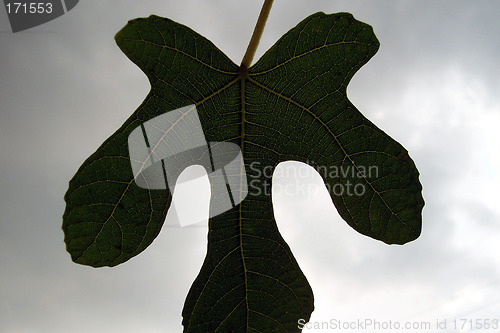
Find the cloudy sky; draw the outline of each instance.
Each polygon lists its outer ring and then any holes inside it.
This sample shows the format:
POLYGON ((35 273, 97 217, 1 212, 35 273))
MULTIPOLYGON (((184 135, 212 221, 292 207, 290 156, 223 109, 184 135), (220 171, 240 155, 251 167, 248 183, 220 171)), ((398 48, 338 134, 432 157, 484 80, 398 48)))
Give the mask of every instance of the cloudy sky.
MULTIPOLYGON (((307 185, 310 190, 273 193, 278 226, 314 290, 316 307, 310 323, 370 321, 432 325, 430 332, 481 331, 475 323, 500 318, 500 233, 499 178, 500 108, 500 21, 499 1, 379 1, 275 0, 256 60, 282 35, 311 13, 347 11, 373 27, 381 45, 379 52, 355 75, 348 88, 349 97, 361 112, 408 149, 419 170, 424 190, 423 232, 418 240, 403 246, 389 246, 356 233, 338 215, 318 175, 304 171, 306 167, 289 161, 280 166, 281 177, 275 177, 275 186, 288 189, 307 185), (448 324, 438 330, 436 322, 448 324)), ((117 267, 96 269, 74 264, 66 252, 61 227, 65 193, 70 179, 84 160, 135 111, 150 89, 145 75, 122 54, 112 38, 130 19, 157 14, 184 24, 209 38, 237 64, 241 61, 262 3, 258 1, 213 1, 191 0, 178 1, 84 0, 67 14, 36 28, 12 34, 4 8, 0 10, 0 332, 180 332, 183 301, 204 260, 207 226, 180 228, 171 216, 157 239, 142 254, 117 267)), ((332 327, 321 331, 356 332, 358 327, 343 331, 332 327)))

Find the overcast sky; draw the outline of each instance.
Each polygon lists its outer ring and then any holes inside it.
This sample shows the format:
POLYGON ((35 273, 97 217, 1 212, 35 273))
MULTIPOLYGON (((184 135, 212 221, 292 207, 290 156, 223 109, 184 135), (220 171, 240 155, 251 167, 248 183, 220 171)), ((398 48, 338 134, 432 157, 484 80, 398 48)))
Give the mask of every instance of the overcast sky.
MULTIPOLYGON (((339 217, 318 175, 298 171, 299 163, 285 162, 279 169, 290 176, 274 180, 275 187, 309 185, 309 192, 276 193, 273 197, 278 225, 315 293, 315 308, 311 323, 333 320, 346 322, 369 319, 385 322, 432 323, 432 332, 454 332, 453 320, 462 325, 461 319, 500 319, 500 194, 500 158, 498 152, 500 140, 500 36, 500 1, 379 1, 275 0, 256 60, 282 35, 311 13, 347 11, 372 26, 381 44, 379 52, 354 77, 348 88, 349 98, 362 113, 408 149, 420 172, 425 202, 422 236, 405 246, 390 246, 358 234, 339 217), (447 329, 438 330, 435 322, 447 320, 447 329)), ((61 227, 68 182, 85 159, 133 113, 150 90, 146 76, 120 52, 113 37, 130 19, 157 14, 185 24, 212 41, 236 63, 241 61, 261 6, 262 1, 179 1, 83 0, 67 14, 36 28, 12 34, 4 8, 0 13, 0 332, 180 332, 184 299, 201 266, 205 254, 207 228, 164 228, 151 246, 140 255, 117 267, 96 269, 73 263, 65 249, 61 227)), ((357 332, 333 328, 329 331, 357 332)), ((467 324, 463 331, 475 331, 467 324)), ((172 218, 167 224, 176 225, 172 218)))

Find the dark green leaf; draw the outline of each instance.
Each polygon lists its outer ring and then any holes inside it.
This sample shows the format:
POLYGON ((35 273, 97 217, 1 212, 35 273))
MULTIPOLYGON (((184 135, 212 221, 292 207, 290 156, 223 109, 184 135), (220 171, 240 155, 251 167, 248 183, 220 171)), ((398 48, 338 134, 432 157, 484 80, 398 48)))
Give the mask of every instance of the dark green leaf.
MULTIPOLYGON (((299 331, 298 319, 308 320, 313 310, 313 295, 309 285, 275 223, 270 192, 271 179, 266 177, 281 161, 294 160, 308 163, 320 173, 342 218, 358 232, 388 243, 402 244, 418 238, 421 228, 421 212, 424 204, 417 169, 404 148, 363 116, 347 99, 346 88, 354 73, 377 52, 379 44, 370 26, 355 20, 349 13, 329 15, 318 13, 307 18, 286 34, 250 69, 239 68, 209 41, 190 29, 173 21, 155 16, 130 21, 116 36, 117 43, 124 53, 145 72, 151 83, 151 91, 138 109, 80 168, 72 180, 65 198, 67 205, 62 222, 67 248, 75 262, 97 267, 120 264, 144 250, 158 234, 171 201, 171 189, 157 190, 140 188, 134 181, 127 141, 130 134, 145 122, 174 109, 195 105, 207 142, 229 142, 240 146, 249 185, 248 194, 239 205, 209 220, 208 248, 205 262, 187 297, 183 312, 185 332, 202 332, 299 331)), ((194 157, 191 164, 201 164, 194 157)))

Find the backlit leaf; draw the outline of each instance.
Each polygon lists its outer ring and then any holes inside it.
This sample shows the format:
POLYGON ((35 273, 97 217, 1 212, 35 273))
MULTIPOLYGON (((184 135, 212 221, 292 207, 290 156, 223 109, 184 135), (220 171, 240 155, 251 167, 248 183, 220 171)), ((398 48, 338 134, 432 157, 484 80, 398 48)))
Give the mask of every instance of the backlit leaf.
MULTIPOLYGON (((204 264, 187 297, 183 312, 183 324, 186 332, 299 332, 298 319, 308 320, 314 308, 311 288, 276 226, 270 194, 271 172, 280 162, 294 160, 310 164, 321 175, 342 218, 358 232, 387 243, 403 244, 417 238, 421 232, 422 191, 418 172, 406 149, 365 118, 347 99, 346 89, 351 77, 378 51, 379 43, 370 26, 356 20, 348 13, 332 14, 317 13, 308 17, 287 33, 250 69, 238 67, 209 41, 191 29, 167 19, 154 16, 130 21, 116 36, 117 44, 128 57, 144 71, 151 84, 151 91, 131 117, 85 161, 71 181, 65 197, 67 205, 63 218, 63 227, 67 249, 75 262, 96 267, 119 265, 144 250, 159 233, 171 202, 173 188, 152 189, 135 181, 132 169, 129 138, 134 130, 170 111, 193 106, 185 113, 198 116, 207 145, 184 164, 206 164, 207 174, 221 168, 215 160, 217 143, 231 143, 240 149, 243 162, 241 173, 228 174, 223 177, 238 177, 237 182, 248 185, 247 192, 230 192, 233 207, 209 219, 208 248, 204 264), (200 155, 212 157, 211 162, 201 162, 200 155)), ((148 157, 154 158, 160 150, 144 142, 134 142, 151 150, 148 157)), ((211 180, 212 202, 222 193, 211 180)), ((159 173, 171 161, 167 158, 158 167, 159 173)), ((182 135, 176 126, 170 134, 182 135)), ((219 156, 228 150, 220 149, 219 156)))

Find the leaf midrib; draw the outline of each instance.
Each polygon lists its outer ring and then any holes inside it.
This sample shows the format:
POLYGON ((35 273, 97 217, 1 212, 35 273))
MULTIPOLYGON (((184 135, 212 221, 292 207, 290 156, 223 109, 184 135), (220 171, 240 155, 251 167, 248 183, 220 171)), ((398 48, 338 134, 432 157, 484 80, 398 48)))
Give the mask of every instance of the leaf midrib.
MULTIPOLYGON (((248 301, 248 280, 247 271, 244 252, 243 245, 243 229, 242 220, 243 222, 242 204, 238 204, 239 224, 239 229, 240 251, 242 260, 244 277, 245 295, 245 303, 247 312, 246 319, 246 329, 248 332, 249 326, 249 310, 250 312, 248 301)), ((245 139, 246 131, 245 133, 246 113, 246 99, 245 101, 246 93, 245 89, 246 87, 246 80, 248 77, 248 73, 247 72, 240 74, 241 84, 241 139, 240 141, 241 143, 240 147, 243 158, 245 155, 245 139)))

